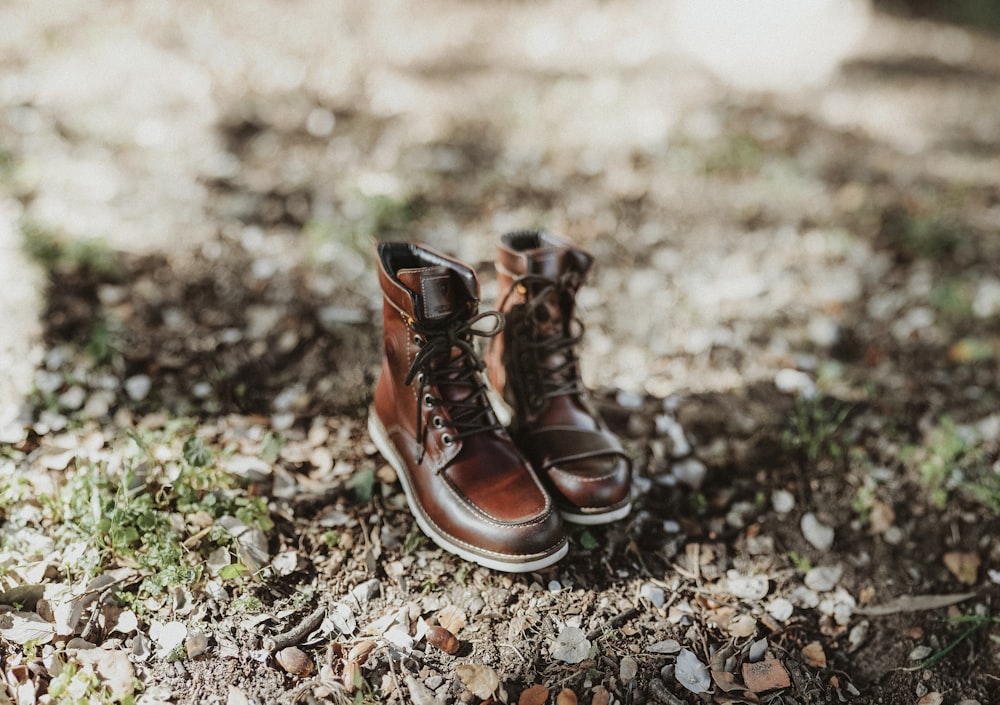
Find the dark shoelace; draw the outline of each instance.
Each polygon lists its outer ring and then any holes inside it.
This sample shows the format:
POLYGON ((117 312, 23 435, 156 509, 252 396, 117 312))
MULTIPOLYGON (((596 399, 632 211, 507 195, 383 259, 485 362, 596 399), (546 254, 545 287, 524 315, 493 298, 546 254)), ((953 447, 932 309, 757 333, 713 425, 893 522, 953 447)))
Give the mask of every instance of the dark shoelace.
MULTIPOLYGON (((426 429, 423 422, 422 406, 434 407, 443 406, 448 408, 455 433, 443 436, 443 442, 448 445, 458 439, 482 432, 504 429, 493 412, 487 396, 485 382, 477 375, 484 370, 485 364, 478 356, 472 343, 472 336, 488 338, 500 333, 504 326, 504 316, 496 311, 487 311, 468 319, 454 322, 444 327, 421 326, 416 320, 408 322, 420 346, 404 380, 408 386, 416 379, 418 404, 417 408, 416 429, 420 449, 417 461, 422 462, 425 446, 426 429), (427 388, 438 388, 446 386, 469 388, 469 394, 458 400, 436 397, 427 392, 427 388), (494 318, 494 326, 485 330, 475 329, 475 324, 487 318, 494 318)), ((441 423, 440 417, 434 417, 435 423, 441 423)))
POLYGON ((563 314, 569 306, 565 304, 565 298, 574 296, 581 280, 577 272, 566 272, 557 278, 528 274, 515 279, 500 308, 513 291, 519 291, 526 297, 525 314, 522 323, 528 328, 527 334, 520 343, 529 354, 532 377, 537 377, 540 388, 531 392, 528 401, 530 406, 536 409, 542 406, 546 400, 559 396, 585 394, 579 374, 575 349, 582 339, 584 327, 582 322, 575 314, 562 320, 557 328, 547 335, 538 334, 549 321, 546 305, 552 297, 563 314), (545 362, 558 354, 564 358, 561 363, 550 366, 545 362))

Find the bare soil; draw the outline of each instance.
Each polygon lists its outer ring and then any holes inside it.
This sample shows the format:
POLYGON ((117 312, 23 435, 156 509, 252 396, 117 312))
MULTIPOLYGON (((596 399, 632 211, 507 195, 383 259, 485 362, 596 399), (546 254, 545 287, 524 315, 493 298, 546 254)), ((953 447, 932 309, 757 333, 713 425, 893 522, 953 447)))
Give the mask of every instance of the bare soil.
MULTIPOLYGON (((111 443, 127 428, 165 417, 192 416, 219 451, 237 434, 280 433, 287 446, 248 491, 266 496, 275 527, 267 537, 269 555, 298 555, 294 570, 230 589, 227 601, 194 589, 197 606, 186 618, 210 635, 208 650, 194 658, 137 663, 148 697, 178 702, 511 702, 533 685, 572 692, 579 703, 684 703, 1000 703, 1000 435, 1000 120, 1000 42, 956 29, 875 16, 860 43, 821 84, 775 92, 734 87, 657 45, 642 60, 608 59, 620 38, 648 39, 624 3, 576 3, 578 37, 601 35, 601 50, 567 39, 548 53, 520 38, 526 27, 555 32, 563 16, 556 4, 439 2, 463 37, 444 39, 427 20, 402 33, 412 10, 314 10, 329 36, 300 19, 273 27, 280 51, 251 49, 288 10, 262 3, 259 13, 181 3, 176 18, 107 3, 123 34, 208 73, 212 109, 192 120, 184 138, 197 165, 107 136, 96 125, 104 109, 46 93, 57 58, 30 59, 7 45, 0 66, 43 88, 8 84, 0 109, 13 137, 0 142, 18 171, 2 187, 23 218, 74 236, 72 199, 100 199, 30 178, 70 155, 117 168, 115 190, 90 223, 108 223, 110 266, 81 258, 49 264, 35 367, 66 375, 53 397, 77 383, 104 405, 54 410, 72 428, 104 430, 111 443), (365 415, 380 360, 380 305, 371 254, 375 238, 419 239, 467 260, 481 271, 484 309, 496 300, 491 260, 494 237, 510 227, 547 226, 591 249, 599 262, 583 295, 583 367, 600 409, 635 459, 636 507, 628 519, 607 527, 570 529, 571 553, 555 567, 537 574, 505 575, 464 563, 419 535, 396 480, 365 434, 365 415), (309 675, 286 673, 267 644, 318 610, 327 619, 295 640, 315 665, 309 675), (418 637, 447 608, 463 613, 457 654, 447 654, 418 637), (704 693, 695 693, 676 677, 679 648, 691 650, 716 676, 704 693), (763 658, 775 659, 789 682, 753 691, 744 672, 763 658), (489 667, 500 679, 491 696, 475 695, 461 666, 489 667), (589 645, 576 663, 563 658, 557 642, 575 626, 589 645), (185 184, 154 197, 131 190, 162 178, 185 184), (813 520, 834 534, 827 546, 802 524, 813 520), (150 393, 129 395, 125 379, 149 379, 150 393), (146 240, 132 195, 153 221, 146 240), (341 64, 324 41, 344 42, 341 64), (214 40, 229 63, 212 63, 214 40), (826 585, 814 568, 834 571, 826 585), (310 63, 308 46, 327 60, 310 63), (369 494, 357 478, 375 478, 369 494)), ((26 436, 9 448, 29 458, 53 432, 53 399, 36 391, 21 409, 26 436)), ((92 58, 102 26, 83 3, 68 14, 87 19, 87 41, 74 49, 92 58)), ((69 21, 36 18, 29 31, 65 39, 69 21)))

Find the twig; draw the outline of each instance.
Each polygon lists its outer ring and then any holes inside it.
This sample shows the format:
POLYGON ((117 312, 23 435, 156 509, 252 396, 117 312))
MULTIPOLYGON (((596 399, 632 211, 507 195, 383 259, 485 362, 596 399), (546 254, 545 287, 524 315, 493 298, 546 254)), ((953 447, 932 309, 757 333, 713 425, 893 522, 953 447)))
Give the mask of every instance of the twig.
POLYGON ((267 637, 263 641, 264 648, 270 651, 275 651, 300 643, 314 629, 321 624, 326 612, 326 605, 321 605, 296 626, 282 633, 267 637))
POLYGON ((631 607, 590 632, 586 638, 592 641, 601 635, 606 629, 619 627, 629 621, 639 613, 639 609, 635 607, 631 607))

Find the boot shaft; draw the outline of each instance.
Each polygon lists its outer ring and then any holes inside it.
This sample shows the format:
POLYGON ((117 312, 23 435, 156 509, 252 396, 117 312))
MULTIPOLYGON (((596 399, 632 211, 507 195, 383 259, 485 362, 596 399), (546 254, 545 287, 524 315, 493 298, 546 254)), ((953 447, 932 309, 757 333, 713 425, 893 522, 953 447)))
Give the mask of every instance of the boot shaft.
POLYGON ((526 230, 504 234, 498 243, 496 266, 499 295, 499 310, 508 318, 504 334, 491 340, 488 352, 490 382, 514 409, 516 415, 528 420, 536 418, 545 402, 541 395, 547 387, 551 390, 553 381, 547 371, 562 369, 559 375, 565 378, 566 389, 576 388, 578 375, 574 352, 568 344, 550 350, 545 347, 546 341, 571 340, 574 334, 575 297, 593 263, 592 255, 566 241, 541 231, 526 230))

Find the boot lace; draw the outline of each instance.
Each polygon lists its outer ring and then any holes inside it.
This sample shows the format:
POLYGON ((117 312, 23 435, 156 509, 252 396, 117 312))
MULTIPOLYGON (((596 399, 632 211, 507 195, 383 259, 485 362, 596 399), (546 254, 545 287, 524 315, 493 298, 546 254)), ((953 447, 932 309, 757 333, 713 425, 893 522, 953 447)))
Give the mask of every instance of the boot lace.
MULTIPOLYGON (((422 462, 425 450, 426 429, 423 419, 422 406, 448 408, 454 433, 443 436, 443 442, 448 445, 461 438, 486 431, 504 430, 493 412, 481 373, 486 365, 478 356, 473 344, 473 336, 487 338, 495 336, 504 329, 504 317, 497 311, 487 311, 467 319, 453 322, 444 327, 427 327, 414 320, 409 321, 409 326, 414 332, 420 348, 413 360, 404 381, 406 385, 417 382, 417 395, 416 430, 420 448, 417 462, 422 462), (446 387, 464 387, 470 390, 468 394, 459 398, 436 397, 427 390, 434 388, 441 390, 446 387), (492 326, 484 330, 475 327, 478 322, 492 318, 492 326)), ((434 417, 434 424, 442 423, 441 417, 434 417)))
POLYGON ((553 326, 547 303, 553 299, 563 314, 569 308, 571 300, 580 284, 580 276, 575 272, 569 271, 556 278, 531 274, 523 275, 515 279, 505 299, 514 291, 519 291, 527 298, 522 323, 526 328, 526 334, 519 342, 526 354, 531 370, 525 370, 537 383, 528 388, 528 400, 529 406, 538 409, 549 399, 565 395, 581 395, 585 392, 580 376, 575 349, 583 338, 584 324, 575 313, 553 326))

